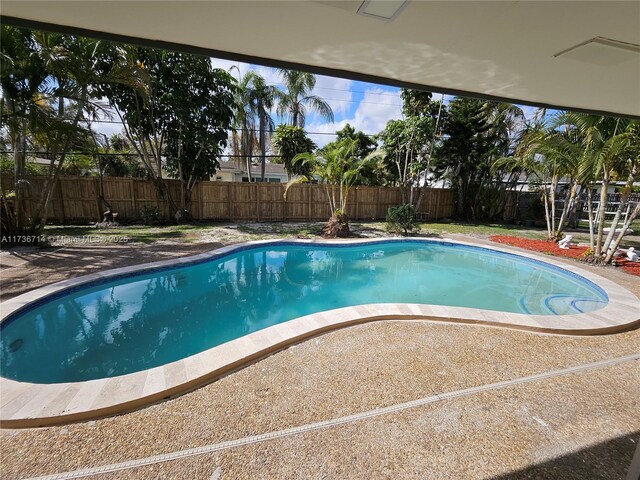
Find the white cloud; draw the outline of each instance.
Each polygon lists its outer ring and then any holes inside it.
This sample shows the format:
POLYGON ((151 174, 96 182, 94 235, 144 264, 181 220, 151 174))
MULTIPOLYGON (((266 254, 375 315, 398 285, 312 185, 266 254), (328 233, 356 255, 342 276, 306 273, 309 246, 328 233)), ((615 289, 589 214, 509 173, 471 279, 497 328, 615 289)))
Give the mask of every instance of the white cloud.
POLYGON ((316 75, 316 85, 312 93, 324 99, 329 104, 333 111, 334 115, 347 113, 350 109, 353 96, 351 89, 354 81, 346 79, 325 76, 323 75, 316 75))
POLYGON ((388 121, 392 119, 397 119, 402 117, 400 91, 395 92, 394 96, 389 95, 390 91, 375 87, 366 90, 363 98, 355 113, 354 126, 358 129, 366 133, 377 133, 382 130, 388 121))
MULTIPOLYGON (((363 97, 354 113, 353 118, 345 118, 338 122, 313 123, 307 126, 306 130, 310 132, 328 132, 332 133, 342 128, 348 123, 356 129, 362 131, 367 134, 377 134, 383 129, 388 121, 392 119, 398 119, 402 117, 400 92, 391 92, 378 87, 366 89, 363 97)), ((311 135, 311 137, 320 147, 331 141, 336 137, 328 135, 311 135)))

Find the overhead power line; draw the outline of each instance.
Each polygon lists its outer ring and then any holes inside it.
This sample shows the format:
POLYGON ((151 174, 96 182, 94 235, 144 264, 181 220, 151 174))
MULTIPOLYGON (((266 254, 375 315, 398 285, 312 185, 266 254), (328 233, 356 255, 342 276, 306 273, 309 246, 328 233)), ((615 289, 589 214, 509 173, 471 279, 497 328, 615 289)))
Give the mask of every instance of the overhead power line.
MULTIPOLYGON (((103 156, 134 156, 138 157, 140 155, 136 153, 128 153, 124 152, 116 153, 106 153, 84 152, 77 152, 68 152, 67 155, 94 155, 103 156)), ((221 154, 217 157, 234 158, 262 158, 262 155, 259 154, 255 155, 243 155, 225 154, 221 154)), ((52 152, 40 151, 25 151, 24 154, 41 155, 48 155, 52 152)), ((280 158, 280 155, 265 155, 265 158, 280 158)), ((0 153, 12 154, 14 153, 11 149, 0 153)), ((45 160, 49 160, 56 161, 59 159, 51 159, 43 158, 45 160)))
MULTIPOLYGON (((91 122, 92 124, 96 123, 113 124, 122 124, 122 122, 113 120, 96 120, 91 122)), ((314 132, 304 131, 308 135, 326 135, 337 136, 337 133, 325 132, 314 132)), ((262 130, 258 129, 236 128, 231 128, 230 131, 246 131, 259 132, 262 130)), ((372 137, 376 136, 376 134, 372 134, 364 133, 365 136, 372 137)), ((266 129, 265 132, 269 132, 266 129)))

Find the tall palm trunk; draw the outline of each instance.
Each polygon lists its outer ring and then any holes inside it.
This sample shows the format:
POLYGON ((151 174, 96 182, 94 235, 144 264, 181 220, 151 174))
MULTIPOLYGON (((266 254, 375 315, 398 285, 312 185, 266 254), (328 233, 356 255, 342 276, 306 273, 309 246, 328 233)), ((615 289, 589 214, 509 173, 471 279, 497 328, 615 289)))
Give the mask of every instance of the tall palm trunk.
POLYGON ((605 222, 605 216, 607 200, 607 194, 609 183, 609 172, 605 170, 603 176, 600 192, 600 201, 598 211, 598 220, 596 244, 594 253, 596 258, 600 259, 602 252, 602 248, 603 234, 605 222))
POLYGON ((559 221, 555 236, 558 238, 563 232, 572 214, 574 213, 577 202, 576 201, 576 197, 578 185, 576 182, 573 182, 570 187, 565 198, 565 200, 562 212, 559 221))
MULTIPOLYGON (((608 263, 610 262, 615 251, 610 248, 612 242, 623 211, 627 208, 636 174, 636 167, 634 166, 629 174, 622 194, 609 231, 602 248, 603 252, 605 252, 605 258, 604 263, 608 263)), ((627 227, 621 230, 619 237, 623 237, 627 227)))
POLYGON ((26 167, 26 136, 24 132, 24 121, 20 121, 18 131, 14 140, 14 172, 15 194, 15 225, 17 233, 21 233, 25 226, 26 212, 26 206, 25 189, 26 181, 24 178, 26 167))
POLYGON ((266 125, 266 120, 265 113, 263 108, 261 108, 259 118, 259 142, 261 153, 261 182, 265 182, 266 158, 266 131, 265 133, 266 125))
MULTIPOLYGON (((41 193, 40 200, 38 207, 34 215, 34 224, 40 232, 43 230, 47 220, 47 211, 50 205, 52 199, 52 195, 67 154, 72 142, 72 134, 68 133, 66 138, 58 160, 52 160, 50 166, 47 178, 44 183, 43 189, 41 193)), ((75 131, 77 128, 88 99, 88 95, 86 91, 83 94, 76 107, 77 109, 72 126, 71 131, 75 131)))
POLYGON ((607 252, 605 259, 605 263, 610 263, 613 258, 613 256, 618 248, 624 235, 623 235, 625 231, 629 228, 631 224, 640 214, 640 203, 637 203, 633 210, 629 213, 623 225, 621 234, 617 237, 615 241, 611 247, 607 252))
POLYGON ((595 246, 594 218, 593 215, 593 201, 592 186, 590 183, 587 187, 587 199, 588 217, 589 227, 590 245, 590 249, 593 250, 595 246))
POLYGON ((554 175, 551 186, 549 194, 550 209, 551 215, 551 220, 550 218, 551 226, 551 236, 550 240, 556 240, 556 209, 555 205, 556 201, 556 193, 558 181, 558 176, 554 175))

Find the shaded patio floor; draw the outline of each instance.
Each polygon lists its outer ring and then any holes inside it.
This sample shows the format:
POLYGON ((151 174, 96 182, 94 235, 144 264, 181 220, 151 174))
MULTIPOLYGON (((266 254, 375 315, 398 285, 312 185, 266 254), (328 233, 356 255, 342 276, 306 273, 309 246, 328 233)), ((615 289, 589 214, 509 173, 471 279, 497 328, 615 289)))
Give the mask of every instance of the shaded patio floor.
MULTIPOLYGON (((189 394, 121 416, 72 425, 31 430, 1 430, 2 478, 23 478, 109 464, 202 446, 335 418, 433 395, 603 360, 640 353, 640 330, 607 336, 589 337, 552 336, 494 328, 415 321, 389 321, 360 325, 318 336, 275 354, 189 394)), ((629 362, 450 399, 352 423, 208 454, 116 472, 97 478, 232 478, 372 478, 623 479, 640 436, 640 361, 629 362)), ((48 283, 55 277, 68 275, 71 263, 85 274, 112 261, 113 247, 82 252, 69 247, 47 257, 42 251, 23 255, 22 262, 3 270, 3 291, 6 272, 13 270, 17 290, 48 283)), ((183 248, 154 244, 150 246, 123 246, 116 257, 138 263, 211 249, 216 245, 188 245, 183 248)), ((640 287, 635 278, 608 268, 595 271, 639 293, 640 287)))

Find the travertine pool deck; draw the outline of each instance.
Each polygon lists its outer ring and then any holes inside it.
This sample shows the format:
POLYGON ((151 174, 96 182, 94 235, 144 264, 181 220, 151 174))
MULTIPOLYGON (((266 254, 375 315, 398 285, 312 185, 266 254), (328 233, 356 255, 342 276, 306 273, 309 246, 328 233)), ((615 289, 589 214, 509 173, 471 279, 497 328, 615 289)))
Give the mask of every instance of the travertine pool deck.
MULTIPOLYGON (((637 326, 640 321, 640 300, 631 293, 607 279, 577 267, 545 258, 546 263, 554 264, 584 277, 599 285, 608 295, 609 303, 603 308, 593 312, 573 315, 527 315, 457 307, 409 304, 374 304, 343 308, 309 315, 264 329, 170 364, 122 376, 75 383, 64 383, 47 385, 18 382, 4 378, 0 380, 1 399, 0 424, 6 428, 36 427, 97 418, 129 410, 192 390, 255 360, 320 333, 360 323, 384 320, 430 320, 487 325, 558 334, 599 334, 619 332, 637 326)), ((2 319, 38 300, 86 283, 174 266, 184 265, 224 255, 235 250, 274 243, 270 241, 258 241, 224 247, 215 251, 173 260, 111 270, 71 279, 46 286, 2 303, 2 319)), ((327 242, 315 240, 297 240, 301 244, 326 244, 327 242)), ((540 259, 536 254, 519 253, 525 257, 540 259)), ((374 239, 356 241, 360 243, 381 242, 374 239)), ((510 252, 507 248, 491 247, 497 251, 510 252)), ((455 243, 472 245, 464 242, 455 243)))

